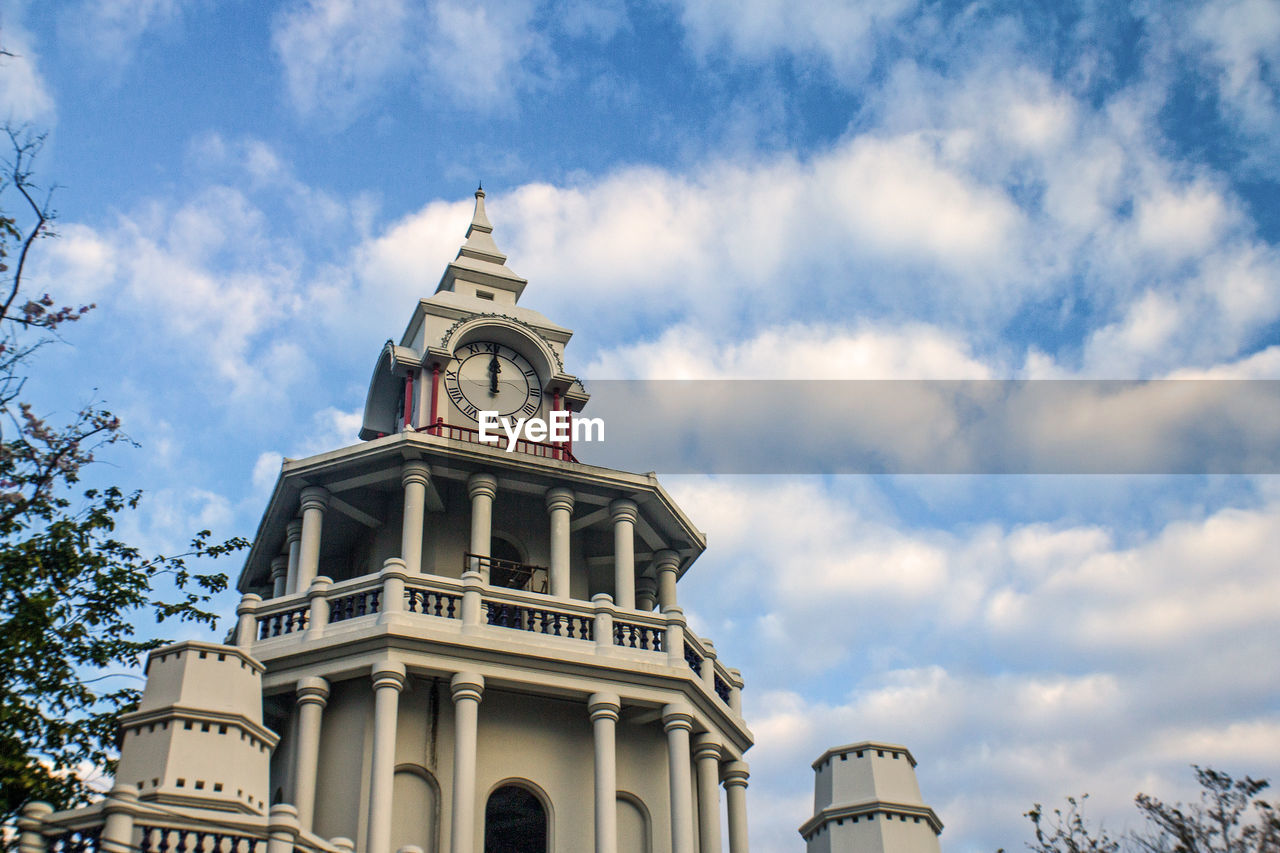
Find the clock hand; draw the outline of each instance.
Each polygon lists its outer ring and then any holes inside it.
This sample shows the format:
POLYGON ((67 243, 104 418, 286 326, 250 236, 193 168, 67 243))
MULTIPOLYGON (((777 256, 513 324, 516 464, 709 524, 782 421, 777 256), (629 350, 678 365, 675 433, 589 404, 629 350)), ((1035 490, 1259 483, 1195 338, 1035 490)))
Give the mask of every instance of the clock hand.
POLYGON ((498 392, 498 378, 501 368, 498 358, 495 354, 491 359, 488 366, 490 381, 490 386, 489 391, 490 395, 496 395, 498 392))

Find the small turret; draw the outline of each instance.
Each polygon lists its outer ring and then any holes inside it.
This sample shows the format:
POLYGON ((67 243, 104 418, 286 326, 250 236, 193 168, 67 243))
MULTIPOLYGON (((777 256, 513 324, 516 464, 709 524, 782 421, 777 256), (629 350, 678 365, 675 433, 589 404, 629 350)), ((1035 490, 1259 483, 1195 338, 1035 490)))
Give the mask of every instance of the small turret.
POLYGON ((815 813, 799 830, 807 845, 807 853, 939 853, 938 837, 943 825, 933 810, 923 802, 914 769, 917 763, 908 749, 900 745, 867 741, 829 749, 812 764, 815 774, 815 813))
POLYGON ((123 737, 117 781, 138 786, 141 800, 265 815, 268 808, 269 758, 279 738, 262 724, 261 664, 234 647, 190 641, 164 647, 151 653, 147 666, 147 684, 138 710, 120 718, 123 737))

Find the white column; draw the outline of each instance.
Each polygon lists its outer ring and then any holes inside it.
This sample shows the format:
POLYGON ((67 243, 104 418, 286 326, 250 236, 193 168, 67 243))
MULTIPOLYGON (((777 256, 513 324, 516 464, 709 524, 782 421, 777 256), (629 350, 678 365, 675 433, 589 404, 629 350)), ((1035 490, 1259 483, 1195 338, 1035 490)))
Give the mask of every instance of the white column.
POLYGON ((455 711, 455 742, 451 834, 451 853, 475 853, 475 824, 478 709, 484 689, 483 676, 473 673, 457 673, 452 678, 451 685, 455 711))
POLYGON ((694 853, 694 825, 692 813, 693 799, 690 763, 690 733, 693 721, 691 709, 683 704, 670 704, 663 707, 663 722, 668 741, 672 853, 694 853))
POLYGON ((634 525, 638 517, 638 510, 634 501, 619 499, 610 503, 609 510, 614 529, 615 573, 615 588, 614 603, 619 609, 635 610, 635 602, 634 525))
POLYGON ((699 853, 721 853, 719 786, 720 779, 719 762, 722 751, 722 744, 711 733, 701 733, 693 739, 693 755, 697 772, 699 853))
POLYGON ((594 743, 595 853, 617 853, 617 783, 616 760, 616 725, 620 711, 620 698, 614 693, 597 693, 590 696, 588 706, 593 727, 594 743))
POLYGON ((393 853, 389 850, 392 813, 398 698, 405 681, 405 666, 397 661, 385 660, 373 664, 372 671, 374 693, 374 719, 366 853, 393 853))
POLYGON ((270 577, 272 588, 272 598, 279 598, 285 594, 287 587, 288 555, 280 555, 272 559, 270 577))
POLYGON ((249 650, 257 639, 258 624, 255 612, 258 605, 262 600, 260 596, 249 593, 243 596, 236 610, 237 618, 236 645, 242 649, 249 650))
POLYGON ((558 598, 567 599, 570 595, 570 539, 571 517, 575 499, 574 493, 566 488, 558 487, 547 490, 545 499, 547 509, 550 516, 550 594, 558 598))
POLYGON ((18 846, 20 853, 44 853, 47 849, 47 842, 42 832, 45 820, 54 810, 50 804, 39 801, 31 801, 22 807, 21 814, 17 821, 19 833, 18 846))
POLYGON ((665 612, 669 609, 678 607, 676 586, 678 569, 681 561, 679 554, 671 549, 664 549, 657 552, 654 557, 655 565, 658 581, 658 605, 661 611, 665 612))
POLYGON ((299 825, 305 831, 312 832, 322 717, 329 693, 329 685, 326 679, 319 677, 306 677, 299 680, 296 691, 298 719, 294 777, 294 804, 297 810, 299 825))
POLYGON ((742 717, 742 691, 744 684, 741 673, 738 669, 728 668, 730 693, 729 705, 732 712, 740 718, 742 717))
POLYGON ((291 595, 305 589, 298 584, 298 571, 300 555, 300 545, 302 526, 302 519, 295 519, 286 524, 286 542, 288 558, 288 565, 285 594, 291 595))
MULTIPOLYGON (((471 527, 470 552, 474 555, 482 557, 490 557, 492 520, 492 503, 496 493, 496 477, 487 473, 477 473, 470 476, 467 482, 468 491, 471 501, 471 527)), ((489 583, 489 570, 487 565, 481 565, 478 560, 473 560, 470 570, 482 573, 485 583, 489 583)))
POLYGON ((328 505, 329 493, 325 488, 312 486, 302 489, 300 502, 302 515, 302 522, 297 583, 296 590, 307 590, 318 573, 322 526, 324 515, 328 505))
POLYGON ((678 606, 664 609, 663 614, 666 624, 666 631, 665 642, 668 654, 668 665, 687 672, 688 667, 685 657, 685 646, 684 633, 686 626, 686 621, 682 610, 678 606))
POLYGON ((430 476, 429 465, 419 460, 411 460, 404 463, 401 476, 404 493, 401 556, 409 574, 417 574, 422 572, 422 548, 426 492, 430 476))
POLYGON ((638 610, 648 612, 654 609, 657 598, 657 583, 655 578, 645 573, 636 579, 636 606, 638 610))
POLYGON ((746 802, 746 791, 749 775, 749 768, 746 762, 738 760, 727 763, 724 769, 724 784, 726 795, 729 853, 748 853, 748 840, 746 802))
POLYGON ((706 690, 710 695, 715 696, 715 664, 717 656, 717 652, 712 641, 706 638, 702 638, 701 643, 703 647, 703 658, 699 674, 706 690))
POLYGON ((131 853, 136 849, 133 844, 134 824, 134 811, 138 803, 138 790, 135 785, 124 783, 117 783, 104 801, 102 809, 105 819, 100 835, 98 848, 101 853, 131 853))
POLYGON ((299 827, 296 810, 292 805, 280 803, 270 807, 267 829, 268 836, 267 853, 293 853, 299 833, 299 827))

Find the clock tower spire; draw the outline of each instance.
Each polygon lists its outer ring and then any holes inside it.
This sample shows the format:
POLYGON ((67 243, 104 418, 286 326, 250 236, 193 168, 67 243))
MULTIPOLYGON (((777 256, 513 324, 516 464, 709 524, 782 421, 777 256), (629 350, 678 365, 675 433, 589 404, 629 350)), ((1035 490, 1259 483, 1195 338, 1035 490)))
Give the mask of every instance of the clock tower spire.
POLYGON ((492 235, 493 229, 485 210, 485 191, 479 187, 475 192, 475 207, 465 240, 453 262, 448 265, 435 293, 444 291, 464 293, 490 299, 496 303, 515 305, 528 281, 506 268, 507 255, 499 249, 492 235))

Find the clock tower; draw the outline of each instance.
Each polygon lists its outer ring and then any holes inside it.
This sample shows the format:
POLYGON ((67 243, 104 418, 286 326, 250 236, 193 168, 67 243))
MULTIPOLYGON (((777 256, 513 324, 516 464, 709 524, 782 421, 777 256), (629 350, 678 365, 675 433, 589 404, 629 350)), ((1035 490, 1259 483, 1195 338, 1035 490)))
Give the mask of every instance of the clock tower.
POLYGON ((519 303, 527 282, 505 266, 479 192, 465 241, 432 296, 419 300, 400 339, 388 341, 376 358, 357 444, 284 463, 237 584, 243 596, 228 644, 184 643, 153 652, 141 709, 125 717, 117 786, 102 804, 64 814, 30 809, 22 825, 23 853, 405 853, 579 853, 747 853, 745 754, 753 740, 741 714, 742 679, 687 622, 678 601, 678 582, 705 549, 705 538, 654 477, 579 463, 570 440, 526 438, 481 442, 480 413, 549 420, 582 411, 590 396, 564 363, 571 332, 519 303))

